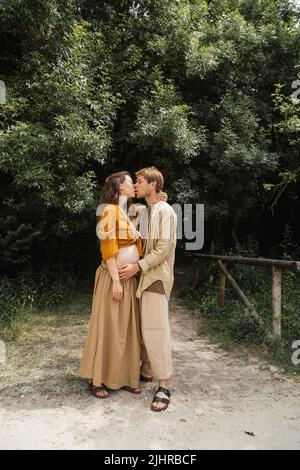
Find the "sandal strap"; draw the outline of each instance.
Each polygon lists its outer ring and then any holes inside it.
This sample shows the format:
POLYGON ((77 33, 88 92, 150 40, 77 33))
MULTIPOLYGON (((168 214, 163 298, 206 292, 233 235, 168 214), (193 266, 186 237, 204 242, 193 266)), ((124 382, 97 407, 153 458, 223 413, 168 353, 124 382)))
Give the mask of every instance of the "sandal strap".
POLYGON ((157 392, 155 393, 161 392, 168 396, 169 398, 171 395, 171 394, 169 390, 167 388, 163 387, 158 387, 157 392))
POLYGON ((89 384, 89 386, 91 393, 95 395, 96 394, 100 392, 107 392, 106 388, 104 387, 106 386, 94 386, 93 384, 89 384))
POLYGON ((91 390, 92 395, 97 398, 102 399, 109 397, 109 395, 107 391, 103 388, 99 387, 94 388, 96 389, 91 390))
POLYGON ((153 399, 152 403, 158 403, 169 404, 169 398, 162 398, 157 396, 156 395, 153 399))

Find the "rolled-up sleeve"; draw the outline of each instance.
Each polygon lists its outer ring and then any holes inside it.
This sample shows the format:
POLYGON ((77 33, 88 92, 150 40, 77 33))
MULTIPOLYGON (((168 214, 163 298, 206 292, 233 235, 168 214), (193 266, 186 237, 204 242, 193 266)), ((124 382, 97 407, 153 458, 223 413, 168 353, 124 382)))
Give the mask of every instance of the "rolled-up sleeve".
POLYGON ((118 251, 117 226, 117 211, 115 206, 111 204, 106 207, 97 225, 96 230, 97 235, 101 242, 101 252, 103 260, 107 260, 117 255, 118 251))

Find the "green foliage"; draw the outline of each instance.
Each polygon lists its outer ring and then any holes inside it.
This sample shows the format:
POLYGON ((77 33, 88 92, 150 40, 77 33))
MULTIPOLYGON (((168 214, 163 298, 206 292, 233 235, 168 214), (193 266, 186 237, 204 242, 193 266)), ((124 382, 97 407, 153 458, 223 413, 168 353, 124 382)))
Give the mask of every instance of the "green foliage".
POLYGON ((97 255, 94 236, 95 212, 99 188, 108 174, 123 169, 133 172, 143 166, 155 164, 163 171, 171 202, 205 203, 205 247, 213 243, 217 250, 227 250, 248 234, 258 241, 265 255, 280 245, 285 227, 289 225, 293 244, 299 237, 299 107, 291 101, 292 83, 296 80, 300 59, 300 11, 289 0, 146 0, 138 1, 58 0, 3 0, 0 4, 0 41, 3 46, 0 56, 0 79, 5 81, 8 101, 0 107, 0 265, 6 271, 17 271, 25 265, 40 269, 56 257, 69 264, 88 253, 90 266, 97 255))
MULTIPOLYGON (((13 70, 4 77, 8 92, 7 103, 0 107, 1 124, 0 129, 1 225, 1 265, 31 263, 35 261, 37 249, 45 251, 45 261, 48 262, 61 237, 68 237, 85 229, 93 221, 97 187, 95 168, 105 162, 111 143, 110 132, 118 99, 111 96, 109 81, 98 62, 103 55, 102 35, 91 33, 89 22, 76 20, 72 2, 64 4, 66 13, 74 15, 67 28, 56 37, 54 48, 52 33, 43 38, 43 43, 32 49, 28 45, 20 63, 18 74, 13 70)), ((41 15, 49 13, 55 17, 62 7, 59 2, 52 2, 43 7, 41 2, 41 15)), ((19 20, 19 12, 13 10, 20 4, 7 2, 2 8, 12 20, 19 20)), ((24 2, 25 22, 30 3, 24 2)), ((4 18, 0 25, 5 27, 4 18)), ((42 19, 34 16, 37 22, 42 19)), ((34 22, 31 27, 36 31, 34 22)))
POLYGON ((280 150, 283 169, 278 173, 279 181, 274 183, 265 183, 264 187, 266 191, 270 192, 269 198, 271 202, 271 208, 274 209, 287 189, 293 187, 299 181, 300 169, 300 154, 299 150, 300 138, 300 109, 298 100, 298 96, 300 87, 300 80, 295 80, 296 92, 288 96, 283 95, 283 85, 277 84, 275 89, 274 98, 275 109, 279 112, 280 118, 273 125, 274 132, 283 139, 280 150))
POLYGON ((141 104, 137 118, 136 125, 136 130, 131 133, 133 141, 145 148, 157 148, 157 152, 161 152, 170 158, 178 159, 187 163, 199 153, 200 149, 205 147, 205 129, 199 127, 197 130, 192 128, 189 122, 189 107, 185 104, 181 104, 179 97, 176 93, 173 84, 169 83, 162 85, 157 81, 150 100, 144 100, 141 104))

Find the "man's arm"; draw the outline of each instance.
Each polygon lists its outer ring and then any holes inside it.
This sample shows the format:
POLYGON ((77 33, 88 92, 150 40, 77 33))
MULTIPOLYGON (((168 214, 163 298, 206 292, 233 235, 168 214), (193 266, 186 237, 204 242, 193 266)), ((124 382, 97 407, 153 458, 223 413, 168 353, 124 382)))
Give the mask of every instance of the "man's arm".
POLYGON ((128 279, 135 275, 138 271, 143 270, 141 271, 146 272, 156 266, 163 262, 168 256, 170 250, 174 242, 176 225, 175 222, 176 215, 168 214, 170 218, 170 222, 169 224, 165 222, 165 228, 160 227, 158 240, 154 249, 146 256, 144 258, 133 264, 127 264, 119 268, 119 272, 120 278, 123 281, 128 279))
POLYGON ((166 234, 164 230, 160 231, 160 235, 155 247, 144 258, 138 261, 139 266, 143 272, 147 272, 149 270, 162 263, 168 256, 174 242, 175 232, 175 216, 170 214, 170 223, 166 224, 168 229, 166 234))

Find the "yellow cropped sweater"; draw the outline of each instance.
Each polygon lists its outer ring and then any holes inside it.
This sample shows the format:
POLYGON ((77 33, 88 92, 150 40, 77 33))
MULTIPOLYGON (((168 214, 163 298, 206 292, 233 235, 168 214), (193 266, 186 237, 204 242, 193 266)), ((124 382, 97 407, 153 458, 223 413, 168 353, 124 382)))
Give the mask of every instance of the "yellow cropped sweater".
POLYGON ((108 204, 105 208, 101 216, 99 217, 96 231, 98 237, 101 241, 101 249, 102 259, 105 261, 117 255, 119 248, 129 246, 136 244, 140 256, 142 256, 142 241, 137 230, 129 224, 130 217, 127 218, 117 205, 113 204, 108 204))

